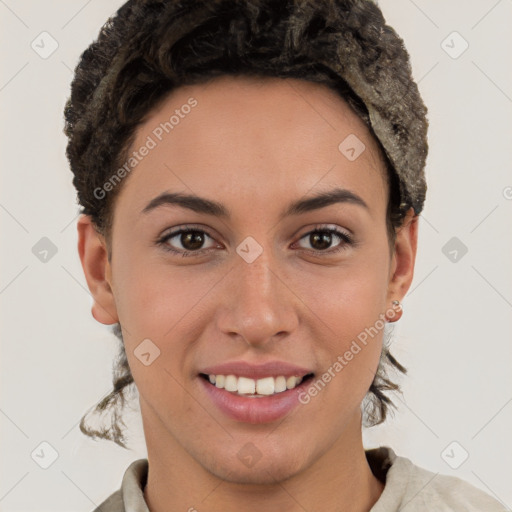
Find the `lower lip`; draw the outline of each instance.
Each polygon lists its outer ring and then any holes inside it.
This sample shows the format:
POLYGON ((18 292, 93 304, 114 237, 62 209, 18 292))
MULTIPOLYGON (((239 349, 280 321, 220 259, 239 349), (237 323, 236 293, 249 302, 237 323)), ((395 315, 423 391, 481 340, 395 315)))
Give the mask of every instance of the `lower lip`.
POLYGON ((266 423, 278 420, 286 415, 299 405, 299 395, 310 383, 310 378, 293 389, 287 390, 270 396, 258 397, 247 397, 241 396, 217 387, 199 376, 198 377, 207 393, 216 406, 225 414, 231 418, 241 422, 256 424, 262 423, 266 423))

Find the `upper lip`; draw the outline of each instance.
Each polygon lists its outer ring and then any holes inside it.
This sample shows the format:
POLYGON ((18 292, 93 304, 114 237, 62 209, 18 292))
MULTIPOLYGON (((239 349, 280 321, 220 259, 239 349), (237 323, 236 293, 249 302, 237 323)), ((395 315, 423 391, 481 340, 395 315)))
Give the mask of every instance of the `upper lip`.
POLYGON ((252 364, 245 361, 232 361, 204 368, 199 372, 208 375, 233 375, 256 379, 272 376, 283 376, 287 377, 294 376, 304 376, 313 372, 309 369, 282 361, 271 361, 259 364, 252 364))

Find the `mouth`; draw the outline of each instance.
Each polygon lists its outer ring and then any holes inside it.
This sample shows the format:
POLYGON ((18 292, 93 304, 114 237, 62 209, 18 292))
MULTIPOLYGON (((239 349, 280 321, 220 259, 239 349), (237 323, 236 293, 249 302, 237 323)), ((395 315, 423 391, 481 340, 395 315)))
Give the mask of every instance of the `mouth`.
POLYGON ((208 374, 200 373, 199 376, 209 384, 218 389, 222 389, 234 395, 249 398, 261 398, 279 395, 295 389, 301 384, 305 384, 314 377, 314 373, 308 373, 304 375, 298 375, 289 376, 281 375, 269 376, 257 379, 231 374, 208 374))
POLYGON ((299 375, 266 375, 259 371, 259 375, 254 379, 247 376, 230 373, 226 374, 200 373, 198 379, 204 392, 214 407, 227 417, 240 423, 258 424, 271 423, 282 419, 301 404, 299 399, 301 395, 309 385, 314 375, 313 373, 303 373, 299 375))

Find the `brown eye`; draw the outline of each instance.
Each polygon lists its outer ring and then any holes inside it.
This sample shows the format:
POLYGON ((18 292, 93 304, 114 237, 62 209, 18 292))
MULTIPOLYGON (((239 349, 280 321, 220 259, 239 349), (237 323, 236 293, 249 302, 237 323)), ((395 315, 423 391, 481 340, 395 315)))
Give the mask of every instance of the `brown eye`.
POLYGON ((300 240, 305 240, 310 244, 310 248, 306 247, 305 248, 314 252, 331 254, 348 247, 353 244, 352 239, 348 234, 333 228, 319 228, 304 235, 300 240), (334 246, 334 250, 329 250, 332 245, 336 241, 341 242, 334 246))
POLYGON ((309 235, 309 241, 312 246, 315 250, 319 250, 328 249, 332 242, 333 237, 332 233, 326 232, 315 232, 309 235))
POLYGON ((185 250, 196 250, 200 249, 204 242, 205 237, 203 232, 198 231, 191 231, 187 232, 182 232, 179 240, 185 250))
POLYGON ((209 239, 214 240, 205 231, 197 229, 181 229, 166 235, 157 242, 163 246, 165 250, 185 256, 199 255, 215 246, 215 244, 210 247, 204 247, 205 242, 209 239), (172 244, 170 242, 174 240, 172 244))

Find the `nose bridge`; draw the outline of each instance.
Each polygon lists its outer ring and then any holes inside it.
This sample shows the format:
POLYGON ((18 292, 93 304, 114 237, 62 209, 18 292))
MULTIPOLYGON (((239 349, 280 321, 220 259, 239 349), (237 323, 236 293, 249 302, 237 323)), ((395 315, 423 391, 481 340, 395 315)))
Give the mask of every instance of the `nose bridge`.
POLYGON ((277 293, 276 286, 275 265, 271 260, 270 251, 265 249, 254 261, 250 262, 243 259, 239 262, 236 271, 236 278, 239 284, 238 288, 242 297, 245 300, 253 300, 257 303, 262 304, 274 299, 273 295, 277 293))
MULTIPOLYGON (((266 248, 252 261, 247 261, 242 255, 231 273, 228 286, 231 291, 227 309, 224 313, 221 328, 225 333, 238 334, 251 344, 263 344, 269 342, 276 334, 284 332, 291 332, 295 325, 295 315, 290 293, 279 274, 279 266, 273 258, 270 250, 266 248)), ((241 249, 245 248, 242 242, 241 249)))

